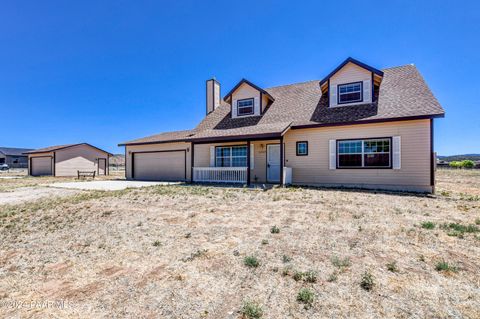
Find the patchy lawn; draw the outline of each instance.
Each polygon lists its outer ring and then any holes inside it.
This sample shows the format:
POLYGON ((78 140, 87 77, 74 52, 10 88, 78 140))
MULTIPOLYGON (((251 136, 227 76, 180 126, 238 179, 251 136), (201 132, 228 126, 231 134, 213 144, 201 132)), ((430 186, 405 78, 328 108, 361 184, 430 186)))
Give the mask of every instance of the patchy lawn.
MULTIPOLYGON (((10 192, 23 187, 37 187, 55 183, 83 181, 83 179, 80 180, 75 177, 58 177, 48 176, 34 177, 26 175, 26 169, 18 173, 0 172, 0 197, 2 192, 10 192)), ((108 176, 96 176, 94 180, 105 180, 120 179, 124 179, 124 171, 114 171, 112 170, 108 176)))
POLYGON ((348 190, 286 188, 269 191, 195 186, 162 186, 113 192, 84 192, 67 197, 46 199, 21 205, 0 207, 0 316, 67 317, 229 318, 256 317, 268 318, 383 317, 416 318, 477 318, 480 311, 479 280, 480 258, 480 220, 479 175, 471 171, 438 171, 438 196, 428 196, 348 190))

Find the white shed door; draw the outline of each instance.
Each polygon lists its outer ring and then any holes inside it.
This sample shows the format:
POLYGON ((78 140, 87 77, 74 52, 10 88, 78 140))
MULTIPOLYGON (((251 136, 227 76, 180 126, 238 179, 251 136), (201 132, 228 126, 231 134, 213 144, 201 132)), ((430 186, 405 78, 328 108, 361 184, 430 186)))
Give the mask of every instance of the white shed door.
POLYGON ((133 171, 132 173, 133 179, 141 180, 162 181, 182 181, 186 180, 186 174, 185 151, 161 151, 159 152, 133 153, 133 171))
POLYGON ((36 157, 31 158, 31 175, 34 176, 41 176, 52 175, 52 158, 50 157, 36 157))

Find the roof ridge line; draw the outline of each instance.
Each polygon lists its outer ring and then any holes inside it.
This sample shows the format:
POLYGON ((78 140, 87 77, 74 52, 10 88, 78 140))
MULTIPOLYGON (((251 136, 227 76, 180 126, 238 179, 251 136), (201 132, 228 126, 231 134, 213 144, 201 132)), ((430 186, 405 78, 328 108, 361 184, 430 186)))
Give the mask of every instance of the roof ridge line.
POLYGON ((303 84, 311 82, 318 82, 321 80, 309 80, 305 81, 299 82, 287 84, 274 86, 266 88, 264 89, 266 90, 276 88, 290 86, 296 85, 303 84))

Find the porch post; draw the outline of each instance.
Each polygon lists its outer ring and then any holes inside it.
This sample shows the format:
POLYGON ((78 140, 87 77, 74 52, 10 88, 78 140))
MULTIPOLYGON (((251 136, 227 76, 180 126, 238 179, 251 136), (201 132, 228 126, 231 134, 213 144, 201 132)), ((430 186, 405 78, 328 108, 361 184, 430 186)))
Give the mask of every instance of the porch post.
POLYGON ((250 160, 250 151, 251 143, 249 139, 247 142, 247 185, 250 186, 250 169, 251 165, 250 160))
POLYGON ((195 145, 194 142, 191 142, 191 183, 195 182, 194 181, 194 177, 193 179, 194 175, 194 149, 195 145))
POLYGON ((284 161, 284 148, 283 141, 283 137, 284 136, 280 137, 280 185, 283 185, 284 183, 283 179, 284 161))

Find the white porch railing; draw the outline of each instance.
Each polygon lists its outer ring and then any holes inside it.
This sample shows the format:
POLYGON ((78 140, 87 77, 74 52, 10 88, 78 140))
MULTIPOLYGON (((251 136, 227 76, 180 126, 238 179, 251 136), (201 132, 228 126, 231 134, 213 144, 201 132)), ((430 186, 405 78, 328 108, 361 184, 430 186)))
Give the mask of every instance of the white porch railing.
POLYGON ((194 182, 206 182, 229 183, 247 183, 247 167, 193 167, 193 178, 194 182))

